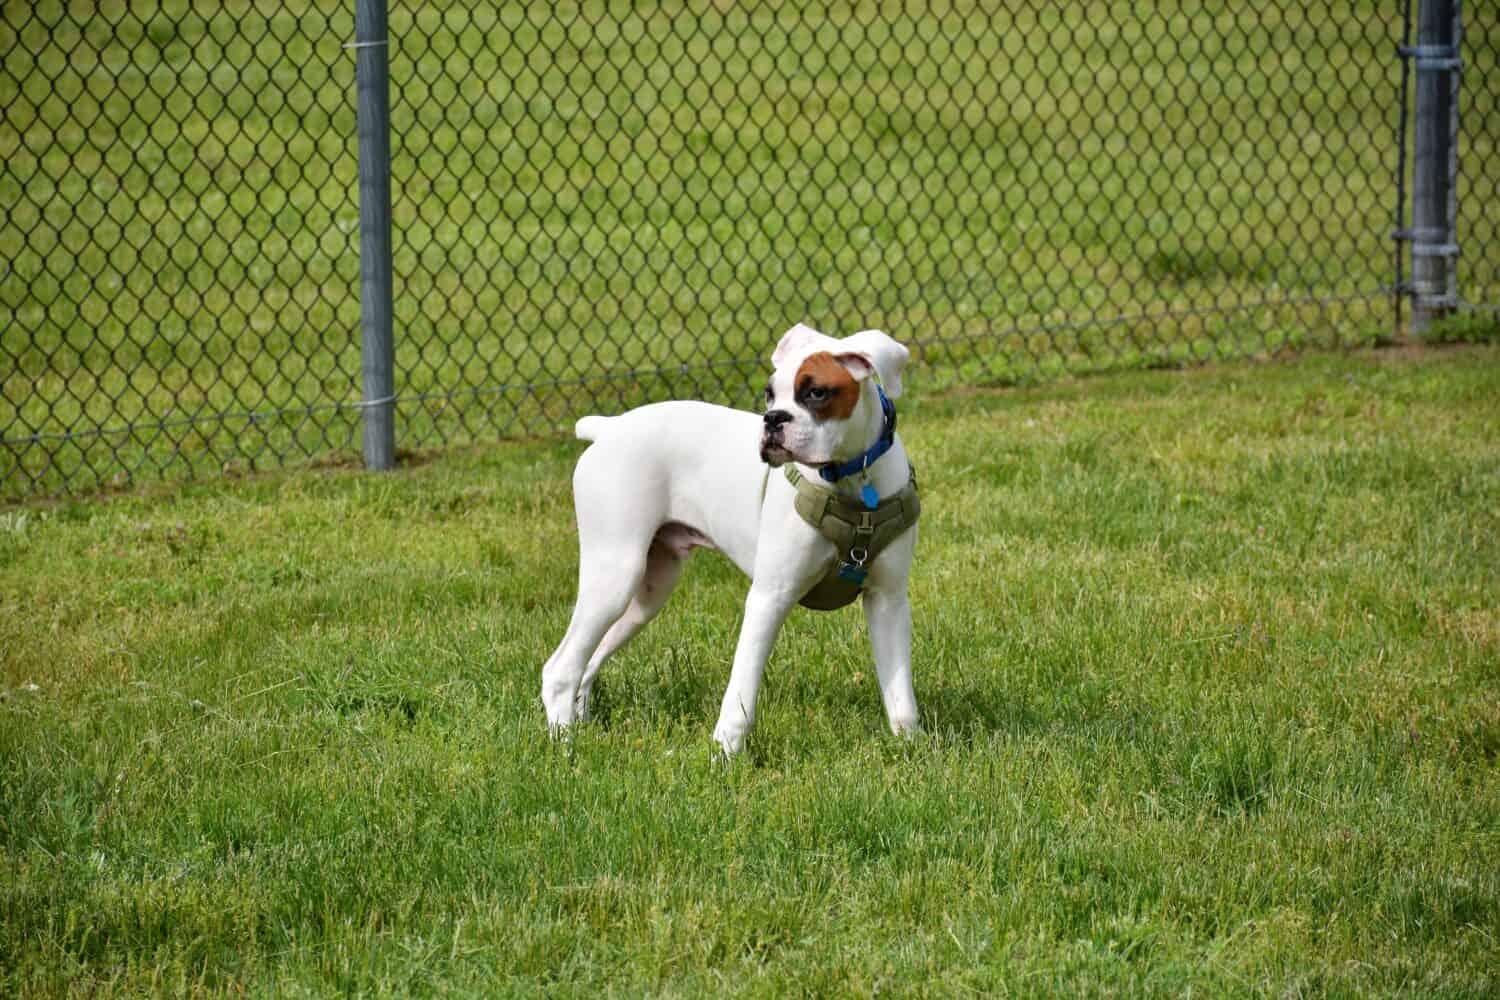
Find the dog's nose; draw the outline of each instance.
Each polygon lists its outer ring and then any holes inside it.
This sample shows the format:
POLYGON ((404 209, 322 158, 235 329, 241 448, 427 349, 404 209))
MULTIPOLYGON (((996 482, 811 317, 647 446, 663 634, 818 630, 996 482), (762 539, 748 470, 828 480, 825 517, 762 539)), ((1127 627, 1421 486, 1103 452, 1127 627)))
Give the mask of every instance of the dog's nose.
POLYGON ((779 429, 783 425, 789 422, 793 419, 793 415, 787 410, 769 410, 764 416, 764 424, 767 432, 773 432, 779 429))

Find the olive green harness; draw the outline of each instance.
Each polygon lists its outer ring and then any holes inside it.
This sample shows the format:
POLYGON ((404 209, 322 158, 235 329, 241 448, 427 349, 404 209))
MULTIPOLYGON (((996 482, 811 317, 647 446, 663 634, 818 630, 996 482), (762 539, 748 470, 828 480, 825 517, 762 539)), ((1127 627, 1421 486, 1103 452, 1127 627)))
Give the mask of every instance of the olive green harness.
POLYGON ((862 592, 869 563, 894 540, 917 522, 921 510, 914 469, 908 484, 898 493, 879 502, 873 510, 865 508, 859 501, 819 487, 801 475, 790 463, 784 467, 786 477, 796 490, 795 508, 805 520, 836 546, 838 557, 827 573, 800 601, 803 606, 817 610, 834 610, 850 604, 862 592))

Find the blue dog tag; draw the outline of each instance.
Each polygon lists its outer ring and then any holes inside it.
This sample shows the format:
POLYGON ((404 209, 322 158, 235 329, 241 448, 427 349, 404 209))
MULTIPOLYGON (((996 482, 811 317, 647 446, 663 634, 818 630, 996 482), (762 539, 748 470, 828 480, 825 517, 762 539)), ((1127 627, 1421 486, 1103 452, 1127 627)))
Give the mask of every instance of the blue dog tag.
POLYGON ((853 583, 862 588, 868 573, 863 567, 848 563, 843 563, 839 566, 838 577, 842 580, 853 583))
POLYGON ((874 510, 878 506, 879 500, 879 495, 871 483, 865 483, 861 491, 861 499, 867 509, 874 510))

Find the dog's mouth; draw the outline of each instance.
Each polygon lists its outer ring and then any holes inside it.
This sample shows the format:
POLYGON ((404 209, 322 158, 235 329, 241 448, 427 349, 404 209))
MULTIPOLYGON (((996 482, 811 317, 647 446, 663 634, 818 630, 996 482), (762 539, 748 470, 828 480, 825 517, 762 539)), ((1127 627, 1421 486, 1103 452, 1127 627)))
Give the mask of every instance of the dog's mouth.
POLYGON ((825 461, 818 461, 796 453, 785 446, 779 435, 763 435, 760 446, 760 459, 774 469, 790 462, 795 462, 811 466, 823 465, 825 461))
POLYGON ((767 437, 762 439, 760 450, 760 456, 762 461, 774 468, 778 467, 790 461, 794 461, 795 457, 777 440, 767 437))
POLYGON ((774 468, 793 461, 800 461, 799 457, 792 452, 785 444, 783 438, 782 431, 780 427, 763 432, 760 444, 760 456, 762 461, 774 468))

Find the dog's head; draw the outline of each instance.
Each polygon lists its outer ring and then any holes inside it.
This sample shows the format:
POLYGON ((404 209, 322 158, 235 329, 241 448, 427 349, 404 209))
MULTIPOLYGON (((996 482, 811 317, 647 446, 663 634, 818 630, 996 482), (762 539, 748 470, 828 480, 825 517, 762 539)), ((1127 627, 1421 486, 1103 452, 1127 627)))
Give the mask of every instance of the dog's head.
POLYGON ((842 339, 831 338, 800 323, 783 335, 772 356, 773 372, 766 388, 766 410, 760 448, 762 460, 775 467, 792 460, 813 466, 850 459, 867 449, 880 429, 881 413, 872 375, 877 375, 888 397, 895 400, 902 392, 901 373, 909 358, 908 350, 880 330, 867 330, 842 339))

